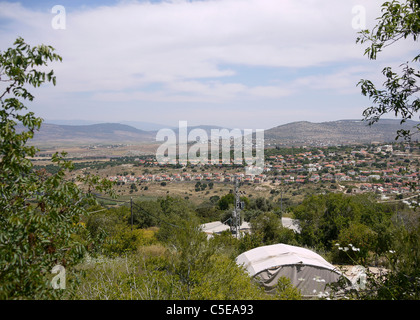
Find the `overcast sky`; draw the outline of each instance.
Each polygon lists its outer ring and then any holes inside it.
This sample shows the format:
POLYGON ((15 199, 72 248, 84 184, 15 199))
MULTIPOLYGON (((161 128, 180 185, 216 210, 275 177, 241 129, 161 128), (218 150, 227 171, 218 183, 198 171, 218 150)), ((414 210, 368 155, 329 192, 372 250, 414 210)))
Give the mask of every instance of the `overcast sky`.
POLYGON ((19 35, 32 45, 45 44, 52 45, 63 58, 63 62, 51 65, 57 76, 57 86, 48 85, 32 90, 36 101, 27 104, 31 110, 45 119, 77 119, 114 122, 127 120, 152 122, 173 126, 186 119, 189 125, 210 124, 231 128, 267 129, 285 123, 303 120, 317 122, 346 119, 361 119, 363 110, 370 105, 368 98, 362 96, 356 85, 360 79, 369 79, 378 84, 382 83, 381 71, 384 66, 396 66, 414 57, 414 44, 399 43, 380 54, 377 61, 370 61, 363 54, 365 46, 356 43, 359 18, 363 12, 355 9, 364 8, 366 15, 366 27, 371 28, 380 13, 380 4, 385 1, 367 0, 266 0, 136 1, 83 1, 79 0, 59 1, 42 0, 0 1, 0 51, 10 47, 19 35), (65 7, 65 20, 59 20, 60 12, 51 12, 55 4, 65 7))

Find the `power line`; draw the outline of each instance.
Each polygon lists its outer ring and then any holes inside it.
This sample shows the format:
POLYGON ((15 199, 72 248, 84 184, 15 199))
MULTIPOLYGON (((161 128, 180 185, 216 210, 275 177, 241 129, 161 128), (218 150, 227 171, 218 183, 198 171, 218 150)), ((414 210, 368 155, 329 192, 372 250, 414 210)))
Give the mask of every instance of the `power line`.
POLYGON ((99 199, 106 200, 115 202, 126 203, 130 203, 130 201, 119 200, 115 199, 111 199, 103 197, 96 195, 95 196, 99 199))
POLYGON ((184 228, 181 227, 166 221, 161 218, 157 217, 149 212, 143 208, 139 206, 139 205, 132 201, 132 198, 128 201, 112 199, 107 198, 99 196, 100 195, 95 195, 97 198, 105 200, 118 202, 123 203, 130 204, 131 216, 131 223, 133 226, 133 210, 132 212, 133 205, 148 215, 153 217, 154 218, 171 226, 182 229, 184 228))
POLYGON ((157 217, 146 210, 135 203, 133 203, 136 207, 144 212, 150 216, 154 217, 154 218, 171 226, 178 228, 183 229, 182 227, 175 225, 164 220, 158 217, 157 217))

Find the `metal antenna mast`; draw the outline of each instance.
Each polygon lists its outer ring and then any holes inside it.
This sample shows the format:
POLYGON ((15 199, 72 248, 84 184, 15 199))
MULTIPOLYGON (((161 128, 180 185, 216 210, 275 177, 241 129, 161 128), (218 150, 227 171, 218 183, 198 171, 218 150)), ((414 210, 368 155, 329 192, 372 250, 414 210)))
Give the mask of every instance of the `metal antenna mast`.
POLYGON ((235 179, 235 204, 233 212, 233 219, 231 229, 232 233, 237 237, 235 238, 240 238, 240 231, 241 219, 240 215, 241 211, 244 207, 244 202, 240 201, 239 186, 239 181, 237 177, 235 179))

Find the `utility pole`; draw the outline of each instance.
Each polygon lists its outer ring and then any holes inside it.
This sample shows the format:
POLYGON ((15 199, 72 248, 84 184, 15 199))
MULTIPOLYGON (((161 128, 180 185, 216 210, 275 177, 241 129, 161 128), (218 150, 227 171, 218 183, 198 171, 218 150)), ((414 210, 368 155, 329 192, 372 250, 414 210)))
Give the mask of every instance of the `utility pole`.
POLYGON ((132 197, 130 197, 130 201, 131 213, 131 231, 133 231, 133 206, 132 197))
POLYGON ((279 189, 281 190, 281 200, 280 204, 281 208, 281 212, 283 215, 283 188, 279 189))

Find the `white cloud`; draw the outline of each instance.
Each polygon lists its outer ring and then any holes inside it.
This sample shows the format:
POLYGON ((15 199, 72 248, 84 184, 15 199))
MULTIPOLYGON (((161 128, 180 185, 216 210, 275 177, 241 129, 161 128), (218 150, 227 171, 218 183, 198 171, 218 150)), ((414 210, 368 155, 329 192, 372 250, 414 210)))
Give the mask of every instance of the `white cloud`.
MULTIPOLYGON (((332 70, 327 75, 309 75, 279 85, 265 84, 250 86, 228 77, 235 75, 237 66, 280 68, 302 68, 353 62, 359 65, 368 58, 362 56, 364 48, 355 44, 356 32, 352 27, 352 7, 359 4, 366 6, 369 23, 379 15, 379 6, 383 1, 370 1, 258 0, 209 0, 205 1, 173 1, 157 3, 130 1, 111 6, 67 10, 66 30, 54 30, 51 26, 52 13, 26 9, 18 4, 0 2, 0 19, 8 19, 0 28, 0 44, 2 48, 10 46, 14 36, 21 35, 32 44, 44 43, 52 45, 64 59, 62 64, 53 65, 59 81, 54 92, 63 93, 85 92, 91 94, 88 99, 100 101, 225 102, 247 98, 264 99, 274 99, 300 93, 303 88, 318 89, 333 88, 344 92, 355 85, 352 78, 356 73, 350 69, 332 70), (150 84, 160 87, 153 91, 147 89, 150 84), (7 28, 13 28, 17 34, 10 33, 7 28)), ((406 48, 390 51, 386 58, 392 60, 406 53, 406 48)))

